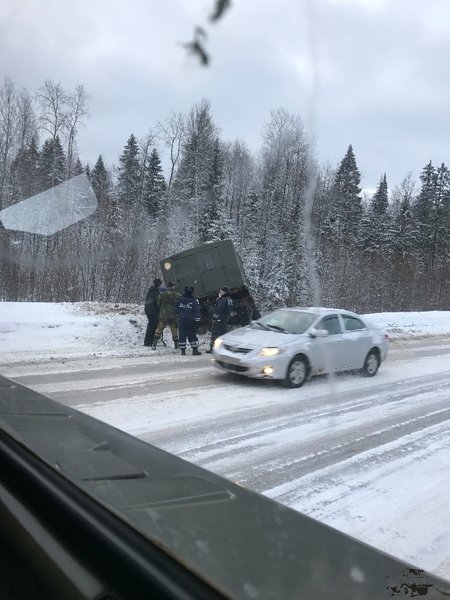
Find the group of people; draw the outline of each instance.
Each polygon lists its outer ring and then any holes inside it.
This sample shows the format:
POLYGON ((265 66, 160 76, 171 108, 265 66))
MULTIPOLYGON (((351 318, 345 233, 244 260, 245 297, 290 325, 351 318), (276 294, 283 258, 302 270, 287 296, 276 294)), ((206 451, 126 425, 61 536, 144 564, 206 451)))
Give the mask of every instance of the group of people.
MULTIPOLYGON (((166 289, 161 279, 156 278, 148 291, 145 301, 145 311, 148 321, 145 337, 144 345, 156 350, 158 342, 162 337, 163 332, 166 327, 170 328, 175 349, 180 349, 182 356, 186 354, 187 340, 190 344, 193 356, 200 356, 199 345, 197 330, 200 323, 200 307, 198 299, 194 297, 194 286, 186 286, 182 295, 176 291, 176 286, 174 282, 168 282, 166 289)), ((219 291, 212 318, 211 342, 207 353, 211 353, 215 339, 226 332, 233 304, 228 287, 223 286, 219 291)))

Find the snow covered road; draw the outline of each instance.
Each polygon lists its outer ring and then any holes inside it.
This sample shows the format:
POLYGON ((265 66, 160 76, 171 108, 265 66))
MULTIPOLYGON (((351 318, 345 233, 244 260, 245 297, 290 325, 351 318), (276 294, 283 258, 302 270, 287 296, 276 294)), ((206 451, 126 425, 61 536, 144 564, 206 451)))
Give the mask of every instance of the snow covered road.
POLYGON ((37 366, 20 367, 12 365, 3 373, 66 404, 73 406, 160 447, 308 514, 414 564, 450 578, 449 478, 450 450, 450 344, 447 338, 392 343, 388 360, 374 379, 351 376, 316 378, 298 390, 287 390, 274 383, 243 379, 216 371, 207 358, 180 357, 168 349, 158 356, 117 359, 113 368, 110 360, 94 360, 87 371, 83 363, 45 364, 40 372, 37 366))

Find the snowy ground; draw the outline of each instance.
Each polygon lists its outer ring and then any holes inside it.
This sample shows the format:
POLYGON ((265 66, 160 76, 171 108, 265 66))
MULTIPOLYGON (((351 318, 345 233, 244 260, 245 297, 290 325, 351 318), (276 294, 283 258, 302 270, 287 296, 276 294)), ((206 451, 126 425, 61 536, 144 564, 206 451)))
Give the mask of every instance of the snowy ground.
POLYGON ((141 307, 128 305, 0 303, 0 372, 49 395, 209 469, 226 476, 406 560, 450 579, 449 477, 450 449, 450 338, 450 312, 368 314, 369 319, 387 331, 393 341, 388 359, 375 379, 339 377, 331 384, 318 378, 300 390, 283 390, 254 381, 230 382, 226 375, 214 373, 207 358, 182 357, 172 349, 168 333, 168 347, 154 352, 142 346, 146 320, 141 307), (314 470, 306 466, 316 461, 314 470))
MULTIPOLYGON (((124 358, 143 354, 143 343, 146 321, 142 306, 126 304, 106 304, 88 302, 80 303, 20 303, 0 302, 0 366, 15 362, 28 363, 45 360, 60 361, 75 358, 90 360, 97 358, 112 358, 112 365, 116 358, 124 358)), ((392 340, 406 340, 433 336, 450 335, 450 312, 431 311, 411 313, 378 313, 365 316, 375 325, 386 330, 392 340)), ((153 360, 158 360, 164 352, 164 348, 153 354, 153 360)), ((201 343, 206 347, 207 343, 205 336, 200 336, 201 343)), ((168 338, 168 345, 171 344, 170 333, 165 333, 168 338)))

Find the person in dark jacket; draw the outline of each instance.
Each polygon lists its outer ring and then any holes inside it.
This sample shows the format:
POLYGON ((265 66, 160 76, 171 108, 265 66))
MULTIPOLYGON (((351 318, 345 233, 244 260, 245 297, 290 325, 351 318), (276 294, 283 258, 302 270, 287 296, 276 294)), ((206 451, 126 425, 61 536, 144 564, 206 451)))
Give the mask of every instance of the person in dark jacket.
POLYGON ((181 295, 175 291, 175 283, 170 281, 167 285, 167 290, 159 294, 157 301, 157 305, 160 309, 159 320, 154 336, 152 347, 152 349, 156 349, 156 345, 162 334, 166 326, 170 326, 175 349, 178 348, 178 324, 177 305, 181 295))
POLYGON ((148 291, 145 300, 145 311, 148 321, 144 342, 144 346, 152 346, 155 332, 159 319, 159 309, 157 305, 157 300, 160 293, 160 288, 162 284, 162 280, 158 278, 153 279, 153 284, 148 291))
POLYGON ((216 302, 212 318, 211 342, 210 349, 205 352, 210 353, 211 354, 215 339, 227 332, 228 323, 233 307, 233 301, 230 296, 230 290, 227 286, 223 286, 219 291, 218 298, 216 302))
POLYGON ((183 296, 178 301, 177 309, 179 322, 179 341, 178 345, 182 355, 186 355, 186 338, 188 339, 192 349, 192 353, 195 357, 201 355, 198 349, 197 327, 200 321, 200 308, 198 299, 193 297, 194 288, 186 285, 183 296))

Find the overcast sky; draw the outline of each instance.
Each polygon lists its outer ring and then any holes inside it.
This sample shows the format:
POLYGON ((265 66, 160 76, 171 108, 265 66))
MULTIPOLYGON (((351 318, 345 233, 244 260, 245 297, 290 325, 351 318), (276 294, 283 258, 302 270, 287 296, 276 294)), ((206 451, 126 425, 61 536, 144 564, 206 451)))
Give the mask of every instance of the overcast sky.
POLYGON ((222 133, 222 139, 243 139, 254 152, 261 146, 261 134, 272 109, 282 107, 299 115, 316 142, 318 160, 337 165, 352 143, 365 188, 375 188, 385 171, 391 189, 411 170, 416 181, 427 161, 450 164, 450 0, 233 0, 231 9, 214 25, 207 21, 216 0, 33 0, 2 0, 0 7, 0 77, 8 76, 19 86, 35 91, 47 78, 60 83, 68 92, 81 82, 90 94, 90 118, 80 135, 79 150, 82 160, 94 162, 100 153, 108 164, 116 163, 130 133, 140 138, 173 111, 187 112, 202 96, 211 100, 213 116, 222 133), (206 69, 186 53, 181 44, 190 40, 195 25, 204 26, 208 33, 207 48, 211 55, 211 65, 206 69))

